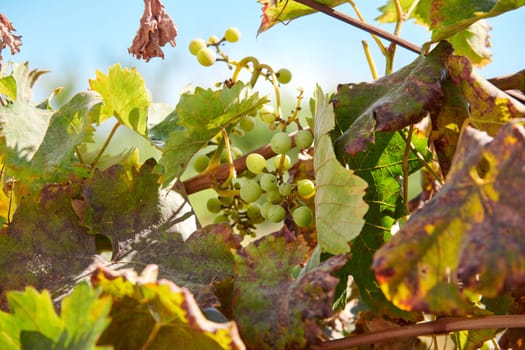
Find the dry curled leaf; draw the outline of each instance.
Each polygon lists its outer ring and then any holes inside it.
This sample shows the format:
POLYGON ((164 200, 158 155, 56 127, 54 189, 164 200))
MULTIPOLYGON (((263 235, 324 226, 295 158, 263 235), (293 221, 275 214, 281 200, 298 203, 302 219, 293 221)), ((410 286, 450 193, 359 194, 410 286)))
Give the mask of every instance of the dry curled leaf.
POLYGON ((7 17, 0 12, 0 70, 2 66, 2 58, 1 51, 7 46, 9 46, 12 55, 20 51, 20 46, 22 45, 21 36, 16 35, 11 32, 16 30, 12 24, 7 18, 7 17))
POLYGON ((158 0, 144 0, 145 4, 145 9, 140 21, 140 26, 134 39, 132 45, 127 51, 139 59, 145 59, 147 63, 151 58, 156 57, 164 58, 164 54, 161 47, 168 43, 172 46, 176 46, 175 39, 177 35, 177 30, 171 18, 165 10, 164 5, 158 0))

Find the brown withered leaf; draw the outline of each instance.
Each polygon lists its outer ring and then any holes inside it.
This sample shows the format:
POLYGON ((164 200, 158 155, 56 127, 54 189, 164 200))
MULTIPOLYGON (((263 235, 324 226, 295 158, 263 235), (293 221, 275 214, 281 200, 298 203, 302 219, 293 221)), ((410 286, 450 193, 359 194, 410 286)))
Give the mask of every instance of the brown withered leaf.
POLYGON ((161 48, 168 42, 172 47, 176 45, 175 39, 177 35, 177 29, 168 13, 166 11, 163 4, 158 0, 144 0, 145 4, 145 9, 140 21, 140 25, 131 47, 127 50, 138 59, 144 59, 147 63, 151 58, 158 57, 164 58, 164 54, 161 48))
POLYGON ((465 129, 445 185, 437 195, 421 209, 414 213, 402 229, 375 254, 373 268, 382 290, 395 304, 405 309, 440 314, 464 314, 472 311, 473 306, 460 289, 489 297, 493 297, 525 287, 525 238, 523 234, 525 206, 523 191, 525 187, 525 130, 522 119, 516 119, 502 126, 494 138, 470 126, 465 129))
POLYGON ((0 70, 2 67, 2 57, 1 53, 4 48, 9 47, 12 55, 20 51, 20 46, 22 45, 21 36, 11 33, 16 30, 13 25, 4 14, 0 13, 0 70))

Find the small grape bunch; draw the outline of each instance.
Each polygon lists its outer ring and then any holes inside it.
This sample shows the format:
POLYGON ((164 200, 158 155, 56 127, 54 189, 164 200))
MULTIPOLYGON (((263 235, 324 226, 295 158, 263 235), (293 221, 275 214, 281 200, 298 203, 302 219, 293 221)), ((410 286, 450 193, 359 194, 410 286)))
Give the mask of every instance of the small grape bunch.
POLYGON ((221 39, 211 35, 207 42, 201 38, 197 38, 190 41, 189 46, 189 50, 192 55, 196 56, 198 62, 203 66, 207 67, 212 66, 216 62, 217 58, 217 54, 209 46, 214 46, 218 49, 215 51, 219 52, 218 48, 221 43, 225 41, 232 43, 236 42, 240 40, 241 34, 238 28, 233 27, 226 29, 222 39, 221 39))

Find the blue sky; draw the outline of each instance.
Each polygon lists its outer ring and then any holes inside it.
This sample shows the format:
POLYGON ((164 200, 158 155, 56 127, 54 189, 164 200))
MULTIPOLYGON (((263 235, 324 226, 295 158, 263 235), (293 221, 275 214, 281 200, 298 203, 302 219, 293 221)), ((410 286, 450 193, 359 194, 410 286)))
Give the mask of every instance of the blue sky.
MULTIPOLYGON (((247 55, 252 55, 276 68, 286 67, 292 70, 294 77, 288 88, 290 94, 295 94, 295 87, 302 86, 309 94, 317 81, 327 91, 334 90, 338 83, 370 80, 371 76, 362 51, 361 39, 368 40, 377 64, 382 67, 382 57, 368 34, 321 14, 307 16, 285 25, 278 25, 256 37, 261 15, 260 5, 256 0, 192 1, 163 0, 179 31, 176 48, 165 47, 165 60, 154 59, 147 63, 134 59, 127 52, 137 29, 143 9, 143 0, 57 1, 4 0, 0 10, 12 21, 23 40, 22 51, 14 57, 4 50, 4 60, 29 61, 32 68, 51 70, 43 79, 36 94, 44 96, 55 86, 66 84, 72 76, 76 80, 75 91, 86 90, 88 79, 94 77, 96 68, 105 72, 110 65, 119 62, 124 66, 135 67, 143 76, 155 102, 175 104, 181 91, 189 84, 208 87, 227 78, 230 73, 223 63, 209 68, 201 67, 187 49, 190 40, 197 37, 207 38, 211 35, 221 36, 226 28, 232 26, 238 27, 242 33, 241 41, 227 46, 225 50, 231 57, 239 59, 247 55)), ((494 28, 491 35, 494 61, 480 72, 486 77, 511 73, 523 69, 525 47, 519 38, 525 17, 525 7, 489 21, 494 28)), ((418 44, 425 42, 431 35, 422 27, 409 23, 403 29, 401 36, 418 44)), ((379 13, 377 8, 387 1, 357 0, 356 2, 370 23, 379 13)), ((403 66, 415 58, 415 54, 399 48, 395 68, 403 66)), ((344 4, 339 10, 353 15, 352 9, 344 4)))

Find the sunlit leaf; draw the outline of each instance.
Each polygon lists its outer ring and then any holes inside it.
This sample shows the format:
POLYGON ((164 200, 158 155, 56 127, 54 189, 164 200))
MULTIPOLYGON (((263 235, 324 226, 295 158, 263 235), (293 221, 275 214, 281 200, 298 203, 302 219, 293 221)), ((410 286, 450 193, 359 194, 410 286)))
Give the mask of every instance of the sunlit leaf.
POLYGON ((319 244, 322 252, 326 252, 334 255, 346 253, 350 250, 349 242, 359 234, 365 222, 363 217, 368 208, 363 198, 366 187, 366 182, 357 176, 350 170, 344 167, 336 158, 333 148, 330 134, 335 125, 333 107, 329 100, 329 96, 325 95, 319 86, 316 91, 316 110, 314 126, 315 145, 314 164, 316 183, 315 208, 316 226, 319 244))
MULTIPOLYGON (((262 13, 263 11, 262 20, 257 33, 261 33, 270 28, 276 24, 284 22, 285 23, 293 19, 316 12, 317 11, 310 7, 291 0, 280 1, 266 0, 257 0, 262 6, 262 13)), ((317 0, 316 2, 330 7, 334 7, 347 2, 343 0, 317 0)))
POLYGON ((442 90, 442 82, 447 76, 445 60, 451 53, 452 48, 444 42, 439 45, 427 56, 421 56, 407 66, 394 73, 370 83, 350 84, 340 85, 334 100, 334 108, 336 116, 336 128, 345 133, 337 139, 336 152, 341 155, 343 151, 351 155, 355 154, 366 149, 367 144, 375 141, 375 134, 379 131, 386 131, 399 130, 411 124, 416 123, 428 114, 439 107, 443 95, 442 90))
POLYGON ((225 87, 219 90, 196 88, 194 92, 183 94, 176 108, 175 114, 168 116, 166 122, 158 125, 155 129, 157 135, 166 135, 166 127, 174 127, 165 141, 164 150, 160 163, 164 168, 164 184, 166 185, 181 175, 186 168, 192 156, 218 133, 224 128, 238 122, 243 116, 254 115, 267 101, 267 97, 261 97, 247 85, 241 82, 237 82, 231 88, 225 87))
POLYGON ((157 265, 148 265, 139 277, 130 271, 125 274, 121 274, 101 268, 92 273, 91 280, 94 285, 100 287, 105 295, 110 295, 114 300, 111 312, 112 324, 106 329, 98 344, 107 345, 112 345, 114 349, 131 349, 135 348, 162 349, 186 349, 189 345, 194 350, 223 349, 244 349, 244 345, 239 335, 235 322, 217 323, 207 320, 201 312, 192 295, 186 288, 182 288, 167 280, 157 280, 157 265))
POLYGON ((323 338, 321 321, 333 315, 332 306, 335 288, 339 280, 331 275, 346 262, 347 258, 343 254, 333 257, 325 261, 296 280, 292 276, 292 271, 297 265, 305 262, 309 248, 304 240, 292 237, 291 233, 284 231, 266 236, 244 248, 235 254, 235 266, 236 272, 233 305, 233 313, 242 336, 249 348, 278 350, 282 349, 301 348, 318 343, 323 338))
POLYGON ((523 287, 525 278, 524 239, 522 233, 522 215, 525 210, 524 196, 517 195, 525 185, 524 167, 515 165, 525 163, 525 129, 519 120, 505 124, 493 138, 470 127, 465 130, 445 185, 439 193, 421 209, 414 213, 402 229, 383 247, 376 254, 374 260, 374 271, 383 291, 397 305, 405 309, 429 312, 439 314, 463 314, 471 311, 473 307, 460 290, 469 291, 492 297, 523 287))
POLYGON ((8 349, 75 349, 84 350, 107 349, 103 347, 96 347, 97 342, 102 333, 109 323, 108 315, 111 307, 111 300, 107 297, 100 297, 100 290, 90 288, 87 283, 82 283, 74 289, 72 293, 63 299, 61 315, 56 314, 50 295, 46 290, 40 293, 31 287, 27 287, 24 292, 10 291, 7 296, 10 309, 10 313, 0 312, 0 343, 8 349))
POLYGON ((13 63, 11 75, 16 82, 16 98, 14 102, 0 107, 0 116, 2 133, 5 137, 5 147, 13 151, 6 154, 10 155, 14 155, 17 159, 7 159, 8 162, 16 162, 18 158, 25 160, 31 160, 38 147, 42 141, 47 130, 52 111, 36 107, 32 100, 33 86, 39 77, 46 72, 35 70, 29 71, 29 63, 21 64, 13 63))
POLYGON ((123 68, 118 63, 109 68, 107 75, 100 71, 96 71, 96 78, 89 81, 90 88, 99 93, 103 100, 103 105, 97 120, 99 124, 105 120, 113 116, 117 118, 120 123, 129 127, 142 135, 146 135, 148 108, 150 104, 150 100, 143 79, 135 69, 123 68))

